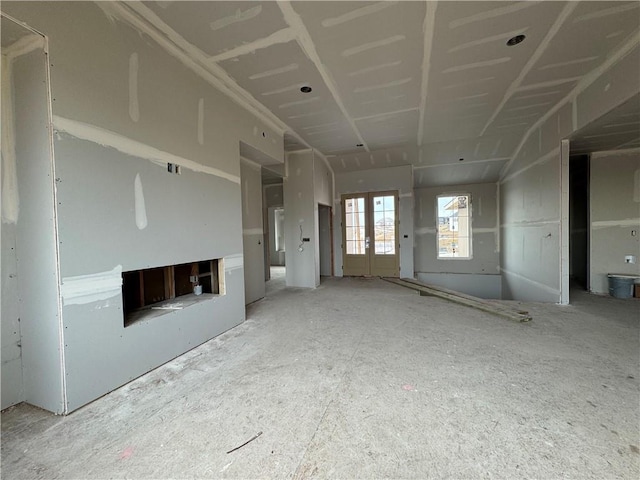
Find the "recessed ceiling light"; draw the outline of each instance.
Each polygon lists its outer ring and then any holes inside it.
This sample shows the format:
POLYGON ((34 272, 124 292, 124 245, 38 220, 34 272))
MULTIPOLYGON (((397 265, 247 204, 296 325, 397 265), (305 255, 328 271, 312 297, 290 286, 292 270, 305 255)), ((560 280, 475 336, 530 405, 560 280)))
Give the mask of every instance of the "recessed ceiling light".
POLYGON ((525 35, 521 34, 519 35, 517 35, 511 38, 507 41, 507 46, 514 46, 522 42, 526 38, 525 35))
POLYGON ((357 147, 363 147, 363 144, 361 143, 356 144, 357 147))
POLYGON ((300 87, 300 91, 303 93, 310 93, 312 90, 313 89, 309 86, 305 86, 307 85, 300 87))

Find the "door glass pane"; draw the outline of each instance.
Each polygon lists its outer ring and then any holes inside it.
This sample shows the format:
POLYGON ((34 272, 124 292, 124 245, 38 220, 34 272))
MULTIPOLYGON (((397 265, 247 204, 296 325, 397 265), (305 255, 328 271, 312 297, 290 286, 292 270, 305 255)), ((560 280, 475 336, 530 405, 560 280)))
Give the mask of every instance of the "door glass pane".
POLYGON ((366 236, 365 227, 365 199, 361 197, 345 198, 345 225, 346 247, 346 253, 352 255, 365 255, 365 240, 366 236))
POLYGON ((395 227, 395 200, 393 195, 389 196, 376 196, 373 198, 374 210, 374 229, 375 249, 374 251, 376 255, 395 255, 396 236, 395 227))

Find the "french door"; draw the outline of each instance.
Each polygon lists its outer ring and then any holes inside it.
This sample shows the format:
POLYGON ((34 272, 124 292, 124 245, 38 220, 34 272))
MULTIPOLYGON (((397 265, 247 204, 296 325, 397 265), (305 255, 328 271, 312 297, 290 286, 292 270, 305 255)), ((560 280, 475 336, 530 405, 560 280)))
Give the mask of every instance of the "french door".
POLYGON ((372 276, 399 277, 398 203, 398 194, 396 190, 387 192, 373 192, 342 195, 343 269, 343 276, 372 276))

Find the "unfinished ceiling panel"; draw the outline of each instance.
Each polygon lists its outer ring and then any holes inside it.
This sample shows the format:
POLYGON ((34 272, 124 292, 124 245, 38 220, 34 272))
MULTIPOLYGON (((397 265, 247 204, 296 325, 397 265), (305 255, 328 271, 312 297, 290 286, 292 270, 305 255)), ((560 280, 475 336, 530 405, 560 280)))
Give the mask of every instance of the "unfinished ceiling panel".
POLYGON ((424 2, 296 2, 294 6, 308 30, 320 57, 338 86, 339 93, 351 117, 356 118, 411 108, 417 108, 420 101, 421 68, 425 6, 424 2))
POLYGON ((612 2, 582 2, 578 4, 559 30, 534 66, 524 79, 523 85, 531 85, 576 80, 589 72, 602 63, 611 52, 624 41, 637 28, 640 17, 640 3, 635 1, 626 3, 612 2), (608 20, 603 24, 604 19, 608 20))
POLYGON ((328 158, 330 165, 336 173, 381 168, 411 164, 415 162, 418 156, 418 150, 416 146, 411 146, 399 147, 380 150, 373 152, 364 152, 332 156, 328 158))
POLYGON ((287 27, 280 11, 275 2, 213 1, 204 2, 196 1, 176 2, 144 2, 157 16, 173 29, 180 33, 187 41, 212 57, 225 53, 252 42, 268 37, 272 34, 287 27))
POLYGON ((437 186, 456 185, 476 183, 489 183, 496 182, 499 178, 500 172, 507 162, 507 159, 499 161, 469 163, 462 163, 456 166, 442 165, 436 165, 421 167, 417 167, 414 171, 414 188, 433 187, 437 186))
POLYGON ((438 5, 429 75, 429 85, 424 130, 424 140, 429 142, 480 135, 486 123, 491 117, 512 84, 534 54, 562 10, 563 3, 546 4, 527 2, 443 2, 438 5), (527 38, 523 43, 510 47, 506 41, 519 34, 525 34, 527 38))
POLYGON ((376 115, 355 120, 358 128, 371 150, 387 148, 401 144, 414 143, 418 124, 418 110, 409 110, 393 113, 376 115))
POLYGON ((222 61, 220 64, 239 85, 250 93, 296 132, 311 145, 323 151, 327 145, 326 138, 335 142, 329 145, 335 149, 353 149, 359 141, 313 63, 305 54, 296 40, 285 43, 277 44, 222 61), (302 93, 301 88, 306 86, 311 87, 311 92, 302 93))
POLYGON ((640 146, 640 95, 635 95, 626 102, 609 112, 599 119, 574 133, 570 140, 571 154, 593 153, 593 152, 636 148, 640 146))

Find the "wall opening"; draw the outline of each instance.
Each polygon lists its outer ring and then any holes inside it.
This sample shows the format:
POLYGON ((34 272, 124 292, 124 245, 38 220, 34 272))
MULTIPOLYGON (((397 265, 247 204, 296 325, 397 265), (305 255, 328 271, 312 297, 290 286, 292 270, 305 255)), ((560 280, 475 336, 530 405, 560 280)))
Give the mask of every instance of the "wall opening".
POLYGON ((589 220, 589 155, 584 155, 570 156, 569 171, 569 228, 570 232, 569 243, 570 256, 569 273, 572 287, 588 290, 588 269, 589 246, 588 242, 589 220))
POLYGON ((190 263, 123 272, 123 296, 124 326, 127 327, 141 320, 157 315, 159 311, 167 311, 181 309, 211 296, 224 294, 223 282, 219 281, 224 275, 222 260, 218 259, 212 259, 190 263), (177 297, 181 300, 176 302, 177 297))

